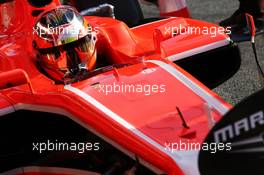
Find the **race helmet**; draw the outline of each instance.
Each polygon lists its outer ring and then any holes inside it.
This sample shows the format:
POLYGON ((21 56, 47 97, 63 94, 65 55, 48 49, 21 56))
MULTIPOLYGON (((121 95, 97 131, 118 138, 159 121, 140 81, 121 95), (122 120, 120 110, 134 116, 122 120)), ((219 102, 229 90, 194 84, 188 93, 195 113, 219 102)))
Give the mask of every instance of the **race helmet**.
POLYGON ((65 82, 65 80, 73 78, 83 71, 90 71, 94 69, 96 62, 96 47, 95 49, 96 38, 89 23, 72 7, 68 6, 60 6, 42 13, 37 19, 33 29, 33 46, 37 52, 37 59, 40 66, 45 72, 51 78, 58 82, 65 82))

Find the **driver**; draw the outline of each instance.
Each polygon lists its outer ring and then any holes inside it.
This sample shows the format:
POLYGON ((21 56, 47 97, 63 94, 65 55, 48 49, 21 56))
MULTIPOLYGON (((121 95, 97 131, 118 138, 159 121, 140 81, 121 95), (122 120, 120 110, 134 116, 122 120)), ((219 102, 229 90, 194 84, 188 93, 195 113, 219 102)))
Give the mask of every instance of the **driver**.
POLYGON ((47 75, 58 83, 64 83, 68 82, 86 72, 92 71, 95 68, 97 55, 96 54, 96 47, 95 49, 96 38, 91 29, 91 27, 87 21, 73 8, 69 6, 59 6, 54 9, 44 12, 38 17, 34 26, 33 39, 33 46, 37 53, 37 60, 41 68, 47 75))

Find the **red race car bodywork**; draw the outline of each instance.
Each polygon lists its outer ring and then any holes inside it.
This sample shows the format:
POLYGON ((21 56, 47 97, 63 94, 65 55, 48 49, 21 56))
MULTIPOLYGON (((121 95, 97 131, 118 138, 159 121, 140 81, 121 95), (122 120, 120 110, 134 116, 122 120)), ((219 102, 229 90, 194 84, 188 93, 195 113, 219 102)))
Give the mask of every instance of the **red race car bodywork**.
MULTIPOLYGON (((69 118, 102 138, 129 155, 137 155, 143 164, 157 174, 163 172, 170 175, 189 174, 198 174, 197 161, 198 151, 192 150, 171 152, 172 145, 167 143, 177 143, 181 141, 187 141, 197 143, 202 143, 210 129, 210 117, 217 121, 232 107, 214 93, 174 62, 222 47, 230 46, 232 44, 227 35, 223 34, 217 34, 213 37, 205 34, 185 34, 172 36, 168 29, 174 26, 185 25, 197 27, 212 27, 216 25, 191 19, 175 18, 170 18, 147 24, 130 29, 123 23, 114 19, 98 17, 85 17, 98 33, 97 43, 98 59, 107 59, 107 63, 116 64, 130 63, 128 67, 114 68, 108 71, 102 72, 82 81, 68 85, 56 84, 38 68, 32 45, 33 24, 36 17, 34 16, 38 11, 52 8, 60 4, 56 0, 44 7, 38 8, 31 5, 25 0, 14 0, 16 19, 11 19, 9 28, 1 29, 0 46, 0 88, 0 117, 22 110, 55 113, 69 118), (140 93, 112 93, 100 87, 108 87, 107 85, 115 85, 121 87, 126 84, 133 86, 142 85, 149 85, 155 93, 159 88, 159 93, 144 94, 140 93), (181 114, 185 118, 188 128, 182 126, 181 114)), ((22 174, 57 174, 57 173, 26 172, 24 170, 22 174)), ((58 174, 80 174, 62 171, 58 174)))

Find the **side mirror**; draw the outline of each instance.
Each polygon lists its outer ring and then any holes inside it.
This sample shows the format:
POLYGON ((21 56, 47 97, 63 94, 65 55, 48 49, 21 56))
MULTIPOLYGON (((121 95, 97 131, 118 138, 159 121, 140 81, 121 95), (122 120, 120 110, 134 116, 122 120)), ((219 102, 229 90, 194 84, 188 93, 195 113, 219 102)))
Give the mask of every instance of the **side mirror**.
POLYGON ((23 70, 21 69, 16 69, 9 71, 0 73, 0 90, 4 89, 18 86, 26 84, 28 85, 31 92, 34 93, 30 80, 27 73, 23 70))
POLYGON ((247 13, 246 14, 246 19, 248 28, 250 32, 251 38, 251 42, 254 42, 255 40, 256 33, 256 29, 254 20, 253 16, 247 13))
POLYGON ((258 68, 259 77, 262 84, 264 87, 264 73, 259 62, 259 61, 256 48, 255 43, 256 29, 254 20, 253 16, 247 13, 246 14, 247 26, 250 32, 251 37, 251 41, 254 54, 256 63, 258 68))

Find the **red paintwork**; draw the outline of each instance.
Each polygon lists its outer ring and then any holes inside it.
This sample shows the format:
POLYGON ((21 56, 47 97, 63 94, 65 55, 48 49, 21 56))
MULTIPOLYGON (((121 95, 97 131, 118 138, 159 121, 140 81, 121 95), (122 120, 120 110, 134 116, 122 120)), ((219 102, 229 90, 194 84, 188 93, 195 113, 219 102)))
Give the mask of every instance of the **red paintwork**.
MULTIPOLYGON (((202 142, 209 130, 207 119, 207 114, 204 108, 205 100, 203 99, 159 66, 147 62, 145 63, 141 60, 157 59, 179 71, 198 85, 202 89, 214 97, 224 106, 228 109, 232 107, 225 102, 186 72, 163 57, 178 53, 210 43, 228 38, 226 35, 218 35, 214 38, 203 35, 185 35, 171 38, 160 31, 162 25, 167 25, 181 21, 190 25, 200 27, 205 26, 215 26, 208 23, 189 19, 175 18, 171 18, 146 25, 130 29, 123 23, 114 19, 95 17, 86 17, 94 28, 98 26, 99 32, 97 45, 99 54, 105 54, 114 63, 137 63, 134 65, 102 74, 72 85, 74 87, 89 95, 120 116, 124 120, 132 125, 138 130, 153 140, 165 149, 164 142, 178 142, 180 139, 185 140, 187 138, 194 142, 202 142), (166 84, 166 93, 145 96, 141 94, 114 94, 104 95, 91 85, 98 82, 105 84, 111 83, 146 84, 166 84), (176 110, 176 106, 180 107, 187 122, 191 129, 187 130, 182 127, 176 110), (153 36, 155 31, 161 32, 161 36, 153 40, 153 36), (161 54, 157 44, 159 44, 167 50, 161 54)), ((16 0, 16 5, 20 7, 16 10, 19 14, 17 22, 17 30, 13 31, 6 31, 6 37, 0 38, 0 73, 18 68, 24 70, 28 75, 34 92, 33 94, 27 85, 22 85, 0 91, 0 110, 12 105, 17 109, 26 108, 31 107, 32 110, 43 110, 48 107, 54 110, 49 112, 58 112, 65 111, 75 120, 91 128, 120 145, 124 148, 138 155, 146 161, 170 175, 183 174, 183 171, 171 157, 136 135, 85 100, 81 97, 65 89, 63 85, 55 85, 53 81, 41 73, 36 67, 32 43, 32 30, 34 18, 30 15, 34 7, 28 5, 26 0, 16 0)), ((222 115, 214 107, 211 114, 218 120, 222 115)), ((48 9, 54 7, 59 3, 54 1, 52 4, 42 9, 48 9)))
POLYGON ((256 29, 254 20, 253 16, 249 15, 251 14, 246 13, 246 16, 247 22, 250 27, 250 31, 253 38, 256 36, 256 29))

